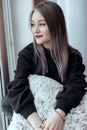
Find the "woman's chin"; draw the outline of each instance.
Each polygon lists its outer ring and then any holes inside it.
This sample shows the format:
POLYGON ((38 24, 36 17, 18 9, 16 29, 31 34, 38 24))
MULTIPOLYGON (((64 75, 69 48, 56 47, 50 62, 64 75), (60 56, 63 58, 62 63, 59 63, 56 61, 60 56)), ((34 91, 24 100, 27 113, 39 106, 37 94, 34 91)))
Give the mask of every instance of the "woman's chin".
POLYGON ((41 45, 44 43, 36 41, 36 44, 41 45))

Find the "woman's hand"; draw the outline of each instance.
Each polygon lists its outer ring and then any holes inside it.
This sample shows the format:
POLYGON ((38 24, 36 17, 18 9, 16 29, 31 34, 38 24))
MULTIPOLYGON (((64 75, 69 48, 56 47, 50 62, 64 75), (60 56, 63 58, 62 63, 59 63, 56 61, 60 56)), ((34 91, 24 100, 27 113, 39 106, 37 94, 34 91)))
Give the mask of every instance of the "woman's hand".
POLYGON ((27 119, 29 123, 30 123, 34 130, 41 130, 40 126, 44 125, 43 124, 40 118, 36 112, 35 112, 31 114, 27 119))
POLYGON ((62 118, 65 118, 65 113, 64 112, 62 113, 62 111, 61 110, 58 111, 57 109, 58 113, 54 111, 53 114, 44 122, 44 124, 42 125, 42 127, 41 127, 43 130, 63 130, 63 126, 64 126, 64 120, 62 118), (60 116, 60 115, 62 115, 60 116), (61 113, 60 112, 61 112, 61 113), (58 113, 59 113, 59 114, 58 113), (63 117, 64 116, 64 117, 63 117), (62 117, 62 118, 61 118, 62 117))

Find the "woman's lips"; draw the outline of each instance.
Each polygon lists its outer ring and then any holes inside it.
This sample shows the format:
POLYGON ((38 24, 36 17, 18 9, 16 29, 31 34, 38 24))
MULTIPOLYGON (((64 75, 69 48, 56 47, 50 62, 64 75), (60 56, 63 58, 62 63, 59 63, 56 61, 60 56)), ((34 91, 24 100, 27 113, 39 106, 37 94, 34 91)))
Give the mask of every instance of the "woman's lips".
POLYGON ((35 38, 41 38, 43 36, 41 35, 36 35, 35 38))

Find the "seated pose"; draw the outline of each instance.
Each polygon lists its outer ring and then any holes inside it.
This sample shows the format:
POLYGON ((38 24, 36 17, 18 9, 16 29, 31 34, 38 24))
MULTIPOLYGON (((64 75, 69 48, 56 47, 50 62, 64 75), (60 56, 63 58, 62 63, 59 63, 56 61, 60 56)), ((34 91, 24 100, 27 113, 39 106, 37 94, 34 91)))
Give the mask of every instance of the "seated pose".
MULTIPOLYGON (((22 50, 19 52, 17 64, 17 68, 15 72, 14 80, 9 83, 7 87, 8 92, 7 97, 8 100, 11 105, 13 110, 17 113, 21 114, 31 125, 34 130, 42 129, 45 130, 63 130, 65 119, 66 121, 66 116, 67 116, 71 109, 77 107, 82 99, 86 92, 87 82, 86 84, 85 77, 84 73, 85 67, 83 64, 82 57, 79 51, 70 46, 68 41, 65 20, 63 12, 59 6, 59 5, 53 2, 49 1, 44 1, 35 6, 35 7, 32 11, 30 17, 31 31, 32 29, 33 37, 34 41, 28 45, 22 50), (58 82, 63 86, 63 90, 57 93, 55 99, 56 97, 56 103, 54 108, 54 112, 53 110, 50 117, 49 115, 44 122, 40 117, 37 111, 36 106, 34 102, 34 96, 30 88, 29 77, 30 75, 34 75, 34 74, 42 76, 45 76, 54 80, 58 82)), ((37 89, 36 88, 36 92, 37 94, 41 86, 37 89)), ((45 93, 46 89, 46 87, 44 91, 45 93)), ((49 106, 49 110, 50 112, 50 108, 49 106)), ((40 106, 43 107, 45 106, 40 106)))

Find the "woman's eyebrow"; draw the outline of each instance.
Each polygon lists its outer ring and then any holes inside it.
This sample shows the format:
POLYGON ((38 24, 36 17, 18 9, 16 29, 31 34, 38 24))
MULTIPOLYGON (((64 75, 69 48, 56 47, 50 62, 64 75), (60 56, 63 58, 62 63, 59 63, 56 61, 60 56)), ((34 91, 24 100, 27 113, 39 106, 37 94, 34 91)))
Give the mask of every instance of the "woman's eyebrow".
MULTIPOLYGON (((39 22, 46 21, 43 19, 39 20, 37 21, 39 22)), ((31 22, 33 22, 35 21, 31 19, 31 22)))

